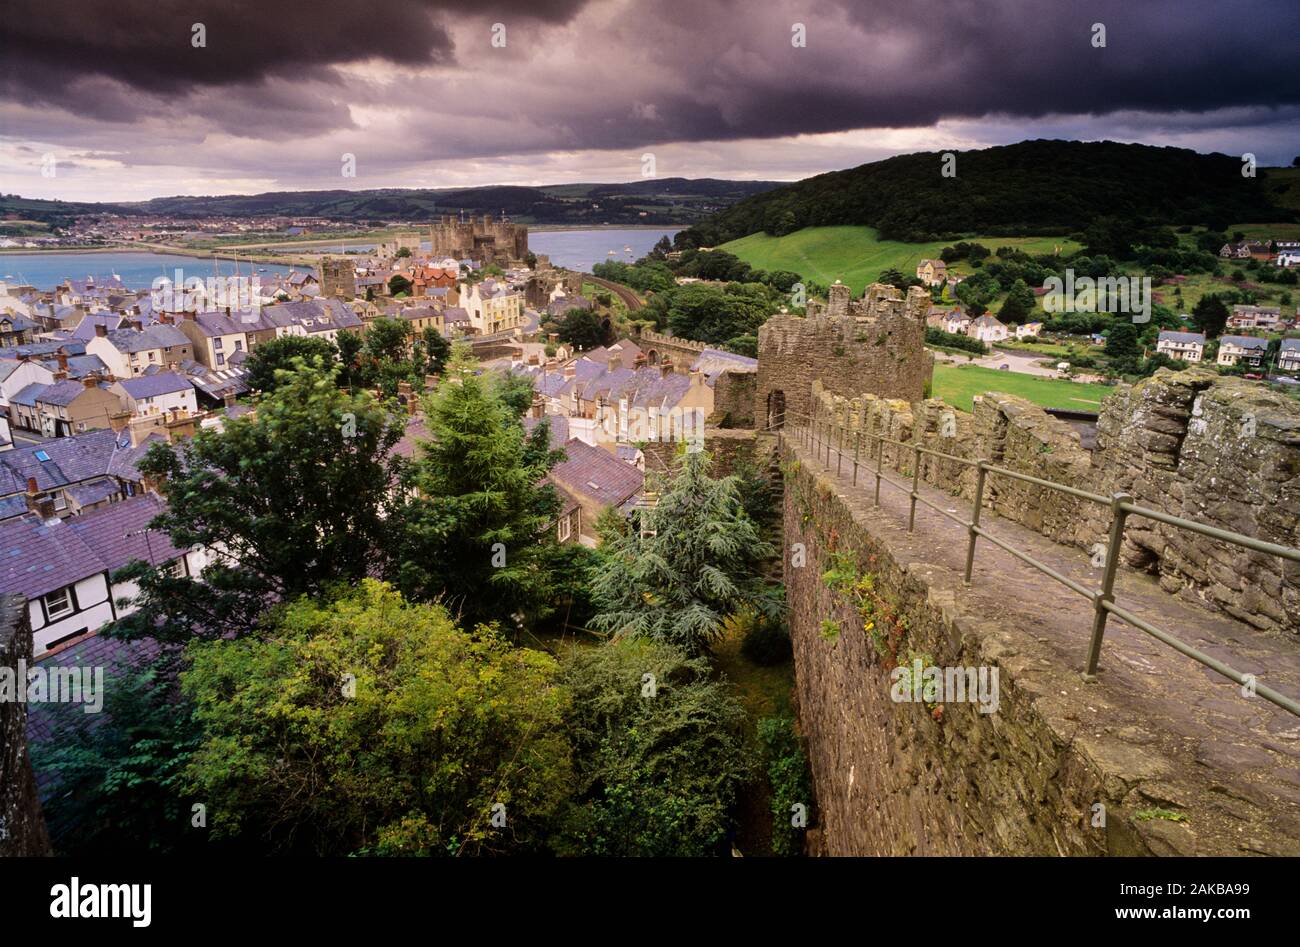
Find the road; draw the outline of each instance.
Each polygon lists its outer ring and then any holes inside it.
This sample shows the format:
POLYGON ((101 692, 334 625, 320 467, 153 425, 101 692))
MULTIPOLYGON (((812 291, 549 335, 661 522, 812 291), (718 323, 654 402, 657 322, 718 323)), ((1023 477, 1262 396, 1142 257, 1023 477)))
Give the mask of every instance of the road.
MULTIPOLYGON (((982 367, 996 370, 1005 364, 1011 372, 1057 379, 1065 377, 1054 368, 1056 362, 1062 360, 1038 353, 1016 352, 994 349, 987 355, 975 357, 970 363, 982 367), (1037 364, 1042 361, 1048 361, 1052 367, 1047 367, 1037 364)), ((969 363, 965 356, 957 356, 942 352, 934 352, 936 360, 960 365, 969 363)), ((1073 378, 1079 381, 1101 381, 1100 377, 1076 373, 1073 378)))

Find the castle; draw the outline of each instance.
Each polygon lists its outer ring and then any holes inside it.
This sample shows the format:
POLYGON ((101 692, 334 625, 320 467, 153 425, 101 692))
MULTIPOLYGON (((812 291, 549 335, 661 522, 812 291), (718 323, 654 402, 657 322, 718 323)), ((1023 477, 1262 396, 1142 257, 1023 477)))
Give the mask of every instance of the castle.
POLYGON ((444 215, 431 227, 430 236, 432 246, 430 253, 433 257, 449 256, 458 259, 471 259, 485 264, 506 265, 524 260, 528 253, 528 231, 526 226, 510 223, 503 218, 494 222, 489 214, 480 218, 461 221, 451 215, 444 215))
POLYGON ((852 300, 849 287, 837 282, 829 288, 828 303, 809 300, 806 318, 783 313, 769 318, 759 331, 759 365, 754 407, 754 422, 761 428, 781 427, 788 412, 793 422, 801 422, 812 410, 812 383, 819 379, 827 392, 848 397, 869 393, 885 398, 916 402, 925 399, 932 372, 932 359, 924 347, 926 318, 931 298, 921 287, 910 287, 905 296, 894 287, 878 283, 868 287, 860 300, 852 300))
POLYGON ((325 297, 337 297, 346 300, 354 299, 357 295, 354 262, 348 258, 324 257, 320 263, 322 276, 321 285, 321 295, 325 297))

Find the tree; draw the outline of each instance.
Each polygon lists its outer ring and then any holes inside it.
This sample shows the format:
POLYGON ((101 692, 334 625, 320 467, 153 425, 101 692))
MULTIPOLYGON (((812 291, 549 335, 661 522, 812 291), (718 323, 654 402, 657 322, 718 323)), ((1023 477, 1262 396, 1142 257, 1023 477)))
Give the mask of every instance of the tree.
POLYGON ((371 372, 363 360, 364 340, 360 334, 347 330, 342 330, 337 334, 336 341, 340 370, 338 378, 341 386, 347 388, 367 387, 371 382, 371 372))
POLYGON ((394 551, 394 580, 408 598, 426 601, 442 598, 470 624, 496 620, 514 627, 518 618, 535 621, 553 608, 552 567, 556 550, 550 529, 558 517, 559 503, 552 488, 543 482, 546 472, 564 453, 549 449, 549 428, 542 423, 526 438, 516 412, 503 395, 506 383, 478 374, 464 346, 457 345, 442 383, 424 402, 430 439, 419 444, 420 450, 404 480, 408 500, 389 522, 390 548, 394 551))
POLYGON ((1211 294, 1202 297, 1195 306, 1191 314, 1194 322, 1199 329, 1206 334, 1207 338, 1214 338, 1220 335, 1226 326, 1230 314, 1227 306, 1219 294, 1211 294))
POLYGON ((1033 292, 1022 279, 1017 279, 1011 288, 999 312, 1000 320, 1012 324, 1020 324, 1026 321, 1034 311, 1035 299, 1033 292))
POLYGON ((396 296, 409 293, 411 289, 412 285, 409 279, 400 274, 395 274, 388 280, 389 295, 396 296))
POLYGON ((447 358, 452 350, 450 344, 434 327, 426 327, 422 333, 421 340, 423 344, 426 361, 426 371, 431 374, 442 374, 447 358))
POLYGON ((408 247, 400 247, 395 254, 395 258, 408 258, 412 256, 412 250, 408 247))
POLYGON ((588 350, 605 344, 608 340, 608 333, 599 315, 590 308, 570 308, 558 323, 558 335, 561 342, 581 350, 588 350))
POLYGON ((408 604, 388 585, 369 579, 336 600, 298 599, 286 607, 265 639, 219 640, 195 646, 181 681, 206 734, 186 769, 194 793, 208 804, 213 834, 264 838, 274 853, 449 855, 539 851, 571 784, 570 750, 561 725, 567 705, 555 660, 543 652, 514 647, 491 630, 461 631, 442 606, 408 604))
POLYGON ((285 335, 263 342, 250 352, 246 361, 247 379, 250 389, 267 393, 278 385, 277 375, 281 370, 293 368, 295 360, 299 359, 308 366, 320 370, 327 370, 337 362, 338 351, 333 343, 326 339, 291 335, 285 335))
POLYGON ((1107 331, 1105 348, 1105 352, 1112 367, 1119 374, 1131 374, 1136 372, 1140 353, 1137 327, 1129 320, 1116 320, 1107 331))
POLYGON ((53 703, 40 711, 51 715, 50 737, 32 744, 32 762, 51 782, 43 805, 57 854, 78 856, 171 854, 207 844, 207 832, 191 827, 191 801, 184 789, 183 771, 202 734, 192 719, 192 706, 166 685, 166 671, 162 661, 152 668, 113 667, 106 673, 102 714, 87 715, 81 705, 53 703))
POLYGON ((576 791, 557 838, 559 853, 617 856, 702 856, 727 854, 727 840, 734 826, 737 792, 753 771, 745 736, 745 712, 724 681, 716 680, 705 658, 689 659, 665 643, 624 639, 593 649, 576 649, 564 664, 562 682, 573 696, 564 724, 573 744, 576 791))
POLYGON ((720 632, 728 614, 747 608, 770 613, 776 606, 766 593, 755 565, 773 551, 760 537, 757 526, 744 514, 737 477, 710 478, 708 456, 702 452, 686 453, 671 484, 649 516, 655 534, 643 537, 637 528, 606 546, 603 565, 593 577, 593 597, 599 613, 592 620, 593 627, 623 636, 649 637, 668 642, 692 655, 707 651, 720 632))
POLYGON ((410 324, 401 320, 381 317, 373 321, 367 330, 364 339, 364 353, 376 362, 402 363, 409 359, 412 330, 410 324))
POLYGON ((204 547, 212 558, 200 577, 173 577, 167 570, 136 562, 121 572, 139 584, 138 610, 110 625, 112 635, 184 642, 192 637, 242 636, 255 632, 261 613, 277 602, 319 592, 336 582, 354 582, 384 566, 391 539, 392 490, 404 461, 391 452, 404 430, 405 419, 365 392, 349 395, 337 388, 335 373, 303 367, 279 372, 275 389, 261 398, 254 413, 226 421, 223 428, 201 430, 190 440, 152 446, 138 467, 143 474, 158 481, 168 506, 149 526, 168 535, 177 549, 204 547))

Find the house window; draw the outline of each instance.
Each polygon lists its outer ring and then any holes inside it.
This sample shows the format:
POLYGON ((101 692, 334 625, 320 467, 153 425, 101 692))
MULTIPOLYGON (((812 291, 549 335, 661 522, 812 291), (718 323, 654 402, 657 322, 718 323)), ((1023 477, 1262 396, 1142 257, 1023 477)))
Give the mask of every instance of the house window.
POLYGON ((186 569, 184 557, 178 557, 165 564, 162 568, 167 576, 173 578, 183 578, 186 574, 186 569))
POLYGON ((70 586, 48 594, 44 598, 45 611, 49 621, 57 620, 73 613, 75 609, 70 586))
POLYGON ((225 357, 223 353, 217 352, 215 361, 218 367, 224 366, 225 362, 225 357))
POLYGON ((234 340, 234 347, 236 352, 242 351, 243 345, 242 340, 234 340))
POLYGON ((222 345, 223 341, 221 337, 217 337, 213 339, 213 345, 214 349, 218 350, 222 349, 222 345))
POLYGON ((571 527, 570 518, 567 514, 559 520, 558 531, 558 540, 561 542, 568 540, 571 534, 571 527))

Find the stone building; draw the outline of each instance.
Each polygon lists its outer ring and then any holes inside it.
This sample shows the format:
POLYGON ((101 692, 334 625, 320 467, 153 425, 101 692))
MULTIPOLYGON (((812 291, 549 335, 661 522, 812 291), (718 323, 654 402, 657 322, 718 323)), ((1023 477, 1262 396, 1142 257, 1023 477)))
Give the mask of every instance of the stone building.
POLYGON ((866 393, 913 402, 923 400, 932 374, 932 358, 923 345, 930 303, 929 295, 919 287, 910 287, 905 297, 895 288, 880 283, 869 286, 860 300, 852 300, 849 287, 837 282, 829 288, 829 302, 809 301, 806 317, 784 314, 771 317, 759 330, 759 365, 753 417, 758 428, 782 427, 787 412, 804 416, 810 414, 812 383, 819 379, 829 392, 851 398, 866 393))
POLYGON ((357 296, 354 261, 344 258, 332 258, 326 257, 321 260, 322 281, 321 286, 322 295, 328 297, 338 297, 348 301, 357 296))
POLYGON ((443 215, 438 223, 433 225, 430 232, 431 256, 449 256, 459 259, 471 259, 484 264, 507 265, 525 260, 528 253, 528 231, 526 226, 509 223, 503 218, 495 222, 488 214, 479 219, 460 221, 450 215, 443 215))

